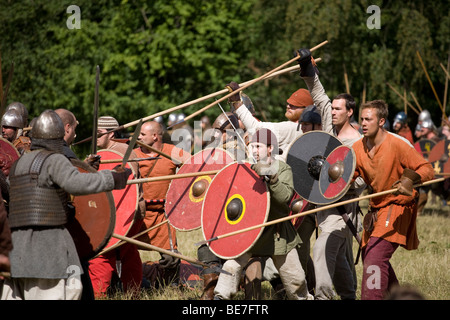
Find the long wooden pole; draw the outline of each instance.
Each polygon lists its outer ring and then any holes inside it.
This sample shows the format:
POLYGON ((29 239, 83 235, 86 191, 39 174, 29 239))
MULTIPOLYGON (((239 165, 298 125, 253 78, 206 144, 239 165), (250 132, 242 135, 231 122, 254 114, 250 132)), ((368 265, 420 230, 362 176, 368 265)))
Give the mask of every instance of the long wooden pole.
MULTIPOLYGON (((165 110, 156 113, 140 119, 136 120, 115 128, 108 132, 122 130, 130 127, 135 125, 142 119, 143 122, 145 122, 156 118, 176 111, 209 99, 228 92, 228 89, 222 89, 222 90, 215 92, 193 100, 187 102, 165 110)), ((299 64, 295 66, 289 67, 275 72, 267 76, 265 79, 270 79, 274 77, 285 73, 298 71, 300 69, 299 64)), ((81 140, 72 144, 75 145, 90 141, 92 138, 92 136, 81 140)), ((238 85, 240 86, 244 86, 250 83, 255 80, 249 80, 238 85)), ((31 130, 31 127, 27 127, 22 130, 27 131, 31 130)), ((321 61, 321 58, 316 58, 315 62, 321 61)), ((320 46, 324 44, 323 42, 320 46)))
MULTIPOLYGON (((213 238, 196 243, 197 246, 228 237, 260 228, 268 226, 290 220, 307 215, 321 211, 333 208, 351 203, 384 195, 390 194, 399 190, 397 188, 363 196, 328 205, 319 207, 314 209, 281 218, 239 230, 234 231, 229 233, 213 237, 213 238)), ((443 181, 446 179, 444 178, 440 178, 432 180, 413 186, 416 187, 425 186, 431 184, 443 181)))
POLYGON ((412 91, 410 91, 410 95, 411 95, 416 105, 420 111, 421 113, 422 109, 422 108, 415 96, 412 91))
MULTIPOLYGON (((110 251, 119 247, 128 242, 126 241, 122 240, 103 250, 95 256, 92 258, 95 258, 101 255, 103 255, 110 251)), ((165 220, 160 223, 145 230, 131 237, 131 239, 135 239, 169 222, 169 220, 165 220)))
POLYGON ((420 51, 416 51, 416 53, 419 59, 421 65, 423 69, 427 79, 431 87, 437 101, 441 109, 443 116, 446 116, 445 111, 441 102, 438 96, 433 84, 427 71, 423 61, 419 52, 420 51))
MULTIPOLYGON (((444 110, 446 110, 447 98, 448 86, 450 75, 449 76, 450 62, 450 53, 448 57, 447 70, 444 69, 445 73, 446 73, 446 77, 444 90, 443 105, 444 110)), ((441 67, 443 67, 442 63, 440 63, 441 67)))
POLYGON ((129 180, 127 181, 127 185, 151 182, 169 180, 187 178, 200 176, 213 175, 217 174, 220 170, 213 170, 209 171, 204 171, 196 172, 181 174, 168 175, 155 177, 145 178, 135 179, 129 180))
POLYGON ((410 102, 406 100, 404 96, 399 93, 396 89, 387 82, 386 84, 403 100, 407 105, 419 115, 420 113, 410 102))
POLYGON ((138 246, 146 249, 155 251, 169 255, 189 262, 193 264, 205 267, 209 267, 207 264, 202 262, 198 260, 172 251, 160 248, 144 242, 140 241, 124 236, 119 235, 117 234, 113 234, 112 237, 116 238, 123 241, 134 244, 138 246))
MULTIPOLYGON (((184 122, 202 113, 213 106, 220 102, 225 100, 239 92, 258 82, 267 78, 274 73, 292 63, 300 58, 300 55, 297 56, 277 67, 273 69, 259 77, 255 79, 250 81, 232 92, 229 93, 217 100, 197 111, 190 115, 184 118, 184 122)), ((329 42, 327 40, 310 49, 310 52, 312 52, 323 46, 329 42)))

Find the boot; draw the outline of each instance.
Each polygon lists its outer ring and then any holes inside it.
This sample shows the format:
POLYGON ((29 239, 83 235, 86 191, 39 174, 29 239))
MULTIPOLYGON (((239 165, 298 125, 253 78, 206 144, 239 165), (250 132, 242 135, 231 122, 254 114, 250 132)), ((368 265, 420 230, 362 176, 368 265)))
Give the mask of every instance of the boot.
POLYGON ((202 275, 204 286, 203 293, 200 299, 203 300, 214 300, 214 290, 218 280, 218 274, 216 273, 208 273, 203 275, 202 275))

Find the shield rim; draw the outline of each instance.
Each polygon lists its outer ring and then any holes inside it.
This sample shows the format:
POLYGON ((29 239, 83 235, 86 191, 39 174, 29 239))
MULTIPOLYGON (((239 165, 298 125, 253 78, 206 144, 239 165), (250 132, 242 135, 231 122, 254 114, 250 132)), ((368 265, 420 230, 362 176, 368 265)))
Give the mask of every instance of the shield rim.
MULTIPOLYGON (((135 224, 136 222, 134 218, 135 214, 139 207, 139 187, 136 187, 136 204, 133 219, 128 228, 123 236, 127 236, 130 231, 135 224)), ((122 158, 124 157, 124 155, 118 151, 111 149, 101 149, 97 151, 98 156, 101 152, 110 152, 115 154, 122 158)), ((119 239, 112 237, 111 238, 106 245, 105 248, 107 248, 112 245, 120 241, 119 239)), ((132 170, 133 175, 136 179, 137 175, 137 174, 132 166, 127 162, 126 167, 132 170)), ((117 223, 117 209, 115 208, 115 221, 114 225, 118 224, 117 223)), ((128 181, 129 180, 133 179, 131 175, 128 177, 128 181)), ((112 197, 115 199, 114 196, 113 192, 111 190, 112 197)), ((115 231, 115 226, 114 229, 113 233, 117 233, 115 231)), ((116 200, 114 200, 114 207, 115 207, 115 201, 116 200)), ((103 169, 106 170, 111 170, 109 169, 103 169)), ((128 199, 128 194, 127 197, 128 199)))
POLYGON ((435 175, 439 175, 445 173, 450 173, 450 155, 446 162, 440 160, 444 154, 447 154, 446 149, 450 144, 450 140, 448 139, 442 139, 435 144, 429 154, 428 162, 432 165, 435 175), (439 157, 437 160, 433 160, 434 154, 433 150, 437 152, 438 148, 442 148, 442 152, 440 152, 439 157), (441 170, 441 172, 437 173, 435 169, 436 164, 437 165, 438 165, 441 170), (430 156, 432 156, 432 159, 430 159, 430 156))
MULTIPOLYGON (((182 171, 183 167, 189 165, 193 161, 194 157, 206 151, 219 149, 226 154, 232 159, 234 159, 233 155, 225 149, 218 147, 207 147, 191 156, 189 160, 182 165, 177 172, 177 174, 182 173, 186 173, 182 171)), ((199 225, 195 227, 191 228, 182 228, 178 225, 174 225, 171 220, 171 216, 167 215, 167 219, 169 220, 170 225, 178 231, 185 232, 189 231, 196 230, 202 227, 201 213, 200 216, 199 225)), ((172 184, 176 184, 178 179, 173 179, 170 184, 168 190, 166 194, 166 200, 164 205, 164 209, 167 214, 169 211, 167 206, 170 199, 169 195, 171 191, 172 184)), ((214 177, 213 175, 209 184, 201 201, 202 205, 200 208, 200 212, 201 212, 203 205, 204 200, 206 199, 206 195, 214 177)), ((186 193, 185 196, 189 197, 189 193, 186 193)), ((223 165, 222 170, 223 168, 227 165, 223 165)), ((176 203, 174 206, 175 207, 176 203)))
MULTIPOLYGON (((342 141, 340 140, 334 135, 322 130, 314 130, 305 133, 296 138, 289 146, 286 158, 286 163, 292 167, 290 163, 288 163, 288 160, 291 149, 298 140, 304 138, 306 135, 311 134, 316 134, 318 133, 325 134, 331 138, 329 139, 333 139, 336 140, 339 144, 332 150, 330 152, 327 156, 335 149, 338 147, 343 145, 342 141)), ((312 204, 319 205, 323 205, 331 203, 328 199, 324 198, 321 192, 319 187, 319 183, 320 179, 315 181, 317 181, 317 192, 319 192, 322 199, 320 200, 326 200, 325 202, 320 202, 309 199, 311 197, 305 197, 304 195, 300 194, 296 188, 296 177, 294 176, 294 188, 295 192, 301 196, 301 197, 307 201, 312 204)), ((294 169, 292 169, 293 173, 293 176, 294 174, 294 169)))
POLYGON ((414 147, 427 161, 428 159, 428 157, 431 152, 432 149, 436 146, 437 142, 431 139, 420 139, 414 143, 414 147), (416 148, 421 146, 420 145, 420 142, 431 142, 432 144, 432 146, 430 152, 425 152, 420 148, 420 151, 416 148))
POLYGON ((319 189, 324 198, 329 199, 334 201, 334 202, 339 200, 340 199, 346 194, 350 187, 352 177, 354 172, 356 168, 356 155, 353 149, 354 148, 349 147, 345 145, 341 145, 333 150, 328 156, 325 162, 323 164, 328 163, 328 159, 332 154, 332 153, 341 148, 345 148, 349 150, 352 155, 352 169, 349 178, 345 187, 334 197, 327 197, 322 190, 321 183, 324 183, 323 179, 325 179, 325 175, 324 170, 321 170, 319 181, 319 189))
MULTIPOLYGON (((115 216, 116 216, 114 199, 111 191, 105 191, 111 210, 111 217, 109 226, 106 232, 105 238, 97 247, 92 249, 90 254, 88 254, 84 257, 79 255, 80 260, 84 260, 88 261, 95 257, 97 254, 103 250, 110 240, 114 231, 115 223, 115 216)), ((79 168, 83 169, 89 172, 95 173, 97 171, 86 163, 85 162, 75 158, 71 158, 70 160, 73 166, 79 168)))
MULTIPOLYGON (((239 254, 232 256, 226 256, 219 254, 211 247, 209 241, 207 244, 209 248, 214 254, 220 258, 225 259, 234 259, 242 255, 250 250, 256 243, 261 236, 265 228, 266 227, 261 227, 258 234, 251 245, 239 254)), ((251 165, 251 162, 247 161, 236 161, 229 164, 219 171, 211 181, 210 185, 211 187, 215 179, 229 167, 235 165, 247 164, 251 165)), ((270 207, 270 196, 269 189, 266 182, 264 183, 266 190, 267 203, 265 216, 264 217, 264 224, 267 220, 269 215, 270 207)), ((202 234, 204 239, 206 240, 205 232, 203 226, 203 221, 205 201, 203 201, 202 206, 201 216, 202 228, 202 234)), ((209 187, 205 195, 205 199, 207 199, 208 193, 210 189, 213 190, 209 187)), ((216 235, 219 236, 221 235, 216 235)), ((228 238, 223 238, 226 239, 228 238)))

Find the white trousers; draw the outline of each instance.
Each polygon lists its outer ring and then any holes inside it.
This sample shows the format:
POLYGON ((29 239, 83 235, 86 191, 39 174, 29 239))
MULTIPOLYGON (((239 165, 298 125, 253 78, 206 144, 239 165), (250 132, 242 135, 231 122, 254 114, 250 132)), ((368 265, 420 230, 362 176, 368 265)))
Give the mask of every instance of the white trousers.
MULTIPOLYGON (((273 263, 278 271, 286 292, 288 299, 293 300, 311 300, 314 298, 308 292, 304 271, 301 265, 298 255, 297 250, 293 249, 286 255, 276 255, 272 256, 273 263)), ((220 273, 217 285, 216 286, 214 292, 216 296, 222 299, 229 300, 237 293, 240 279, 243 269, 251 257, 250 253, 246 253, 235 259, 227 260, 224 264, 222 269, 230 273, 231 275, 223 273, 220 273)))

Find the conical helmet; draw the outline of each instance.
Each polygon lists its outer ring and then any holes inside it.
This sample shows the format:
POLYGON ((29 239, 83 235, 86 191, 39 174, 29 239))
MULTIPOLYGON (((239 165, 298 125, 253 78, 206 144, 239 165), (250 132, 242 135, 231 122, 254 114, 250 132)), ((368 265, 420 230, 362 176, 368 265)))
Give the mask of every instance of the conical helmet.
POLYGON ((14 128, 23 129, 24 125, 24 122, 22 117, 18 110, 12 109, 8 109, 5 113, 2 118, 1 123, 2 126, 12 127, 14 128))
POLYGON ((55 111, 51 110, 46 110, 40 114, 36 120, 32 128, 31 133, 32 139, 60 139, 64 138, 65 132, 63 123, 61 119, 55 111))

